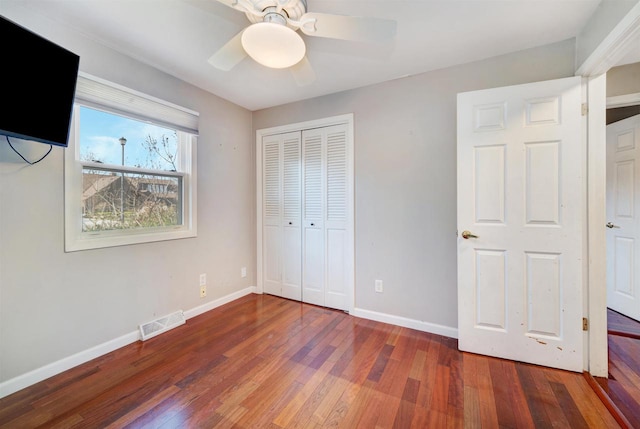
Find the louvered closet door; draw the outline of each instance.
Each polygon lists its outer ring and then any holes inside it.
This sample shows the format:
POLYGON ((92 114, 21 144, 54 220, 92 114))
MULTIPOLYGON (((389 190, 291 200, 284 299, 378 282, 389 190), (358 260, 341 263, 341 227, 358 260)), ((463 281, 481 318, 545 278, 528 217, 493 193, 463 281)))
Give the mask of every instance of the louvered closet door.
POLYGON ((263 278, 264 292, 292 299, 301 300, 301 197, 300 132, 263 137, 263 278))
POLYGON ((283 207, 282 230, 283 241, 282 278, 282 297, 301 301, 302 296, 301 289, 301 252, 302 248, 301 241, 301 132, 297 132, 283 135, 282 151, 283 155, 283 207))
POLYGON ((349 201, 348 197, 350 172, 347 127, 342 125, 302 131, 303 159, 303 302, 345 310, 349 309, 349 285, 348 276, 350 256, 348 234, 349 201))
POLYGON ((280 151, 281 145, 279 136, 268 136, 263 139, 263 264, 263 292, 280 296, 282 288, 281 283, 282 244, 281 223, 281 197, 282 193, 281 178, 281 158, 280 151))

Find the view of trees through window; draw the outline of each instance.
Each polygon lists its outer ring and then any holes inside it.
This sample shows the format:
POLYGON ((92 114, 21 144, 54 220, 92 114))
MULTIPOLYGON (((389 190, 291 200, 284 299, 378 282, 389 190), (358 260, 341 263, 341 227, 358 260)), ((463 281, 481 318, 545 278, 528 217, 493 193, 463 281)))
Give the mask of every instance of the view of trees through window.
POLYGON ((83 232, 140 228, 166 227, 182 224, 182 177, 179 173, 179 147, 178 132, 172 130, 105 112, 84 107, 80 108, 80 160, 83 164, 83 190, 82 194, 83 232))

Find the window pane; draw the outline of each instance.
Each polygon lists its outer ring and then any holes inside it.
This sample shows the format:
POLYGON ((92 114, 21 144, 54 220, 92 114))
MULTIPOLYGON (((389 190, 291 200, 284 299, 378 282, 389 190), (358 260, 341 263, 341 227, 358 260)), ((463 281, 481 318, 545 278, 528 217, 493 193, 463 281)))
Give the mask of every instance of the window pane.
POLYGON ((83 168, 83 186, 82 201, 83 217, 82 232, 173 226, 182 224, 182 178, 169 176, 102 170, 91 168, 83 168))
POLYGON ((176 131, 110 113, 81 106, 80 111, 80 159, 84 161, 91 161, 103 163, 169 171, 177 171, 178 140, 176 131), (127 140, 123 146, 120 140, 123 136, 127 140))

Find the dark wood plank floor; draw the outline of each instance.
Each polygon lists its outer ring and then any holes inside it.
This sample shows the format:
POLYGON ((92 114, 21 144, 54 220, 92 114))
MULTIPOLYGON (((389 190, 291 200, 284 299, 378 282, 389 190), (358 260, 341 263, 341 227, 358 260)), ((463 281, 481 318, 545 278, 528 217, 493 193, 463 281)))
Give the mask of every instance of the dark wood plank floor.
POLYGON ((608 334, 609 378, 596 378, 597 381, 615 405, 633 428, 640 428, 640 340, 636 334, 640 334, 640 323, 635 321, 609 309, 608 314, 608 334))
POLYGON ((343 313, 265 295, 250 295, 190 320, 187 324, 142 343, 135 343, 51 378, 0 400, 0 426, 16 428, 46 427, 51 428, 295 428, 480 428, 614 428, 619 427, 582 375, 459 352, 456 340, 353 317, 343 313))
POLYGON ((640 339, 640 322, 630 318, 610 309, 607 309, 607 324, 609 334, 631 337, 632 338, 640 339))

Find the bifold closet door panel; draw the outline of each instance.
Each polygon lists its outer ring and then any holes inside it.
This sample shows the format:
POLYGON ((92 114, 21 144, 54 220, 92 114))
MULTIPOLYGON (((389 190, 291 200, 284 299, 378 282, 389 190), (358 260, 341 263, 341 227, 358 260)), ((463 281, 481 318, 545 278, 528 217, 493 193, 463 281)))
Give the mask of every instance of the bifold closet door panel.
POLYGON ((349 176, 347 136, 347 130, 344 125, 326 128, 326 213, 325 224, 326 270, 325 303, 327 307, 345 310, 349 310, 348 254, 347 250, 349 245, 347 233, 348 229, 348 202, 349 176))
POLYGON ((310 303, 344 310, 348 309, 347 250, 348 241, 346 236, 348 209, 348 163, 347 128, 343 125, 334 126, 302 131, 303 163, 303 301, 310 303))
POLYGON ((301 132, 283 134, 263 137, 263 292, 292 299, 301 300, 301 184, 300 146, 301 132))
POLYGON ((303 235, 302 239, 303 251, 303 302, 324 306, 325 302, 324 297, 324 265, 325 261, 324 242, 324 227, 323 223, 325 203, 324 131, 322 129, 306 130, 302 132, 303 187, 303 235))
POLYGON ((280 296, 281 292, 281 269, 282 257, 281 253, 282 245, 281 222, 281 169, 280 142, 277 136, 268 136, 263 139, 263 253, 263 284, 264 292, 280 296))
POLYGON ((302 291, 301 287, 302 275, 301 213, 301 176, 302 172, 301 163, 301 132, 295 132, 282 135, 282 171, 283 200, 282 209, 283 214, 282 223, 282 234, 283 238, 282 245, 282 296, 291 299, 302 300, 302 291))

